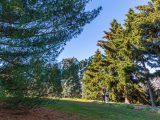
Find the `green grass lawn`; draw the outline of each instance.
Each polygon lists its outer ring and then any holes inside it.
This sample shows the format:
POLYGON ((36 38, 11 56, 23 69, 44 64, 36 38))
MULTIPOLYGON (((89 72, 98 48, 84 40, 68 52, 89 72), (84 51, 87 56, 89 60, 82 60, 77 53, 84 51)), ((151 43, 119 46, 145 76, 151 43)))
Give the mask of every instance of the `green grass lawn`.
POLYGON ((89 101, 78 99, 60 99, 62 100, 58 100, 58 102, 49 102, 44 105, 45 106, 56 109, 60 111, 62 111, 70 115, 76 115, 80 117, 80 120, 160 120, 160 114, 147 111, 137 110, 135 110, 129 107, 123 105, 112 103, 107 104, 96 101, 89 101))

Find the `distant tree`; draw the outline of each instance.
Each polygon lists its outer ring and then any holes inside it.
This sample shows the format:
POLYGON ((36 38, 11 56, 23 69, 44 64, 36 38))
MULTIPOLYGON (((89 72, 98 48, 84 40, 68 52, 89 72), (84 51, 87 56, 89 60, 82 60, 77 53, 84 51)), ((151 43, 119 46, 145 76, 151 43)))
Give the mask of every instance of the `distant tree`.
POLYGON ((82 81, 84 73, 90 63, 92 59, 92 57, 87 58, 89 59, 81 60, 79 63, 80 69, 79 72, 80 78, 82 81))
POLYGON ((60 64, 55 64, 57 63, 53 64, 51 67, 51 71, 50 69, 49 73, 50 71, 49 76, 49 81, 51 88, 49 89, 52 89, 48 92, 51 92, 50 95, 53 96, 61 97, 62 89, 62 83, 61 85, 62 75, 61 69, 59 65, 60 64))
POLYGON ((93 58, 92 58, 90 63, 84 73, 82 81, 82 97, 88 99, 101 99, 101 97, 102 87, 106 86, 106 76, 105 78, 106 74, 105 72, 103 56, 99 50, 97 50, 94 55, 93 58))
POLYGON ((81 97, 81 86, 79 72, 79 61, 75 58, 65 58, 67 59, 63 59, 62 64, 62 68, 63 84, 63 96, 66 97, 81 97))
POLYGON ((28 89, 30 97, 31 96, 38 96, 40 97, 47 94, 47 89, 49 89, 49 85, 48 83, 49 81, 48 70, 44 63, 44 61, 40 60, 33 59, 32 61, 33 67, 32 69, 31 67, 29 72, 28 70, 28 81, 31 81, 28 84, 27 90, 28 89))

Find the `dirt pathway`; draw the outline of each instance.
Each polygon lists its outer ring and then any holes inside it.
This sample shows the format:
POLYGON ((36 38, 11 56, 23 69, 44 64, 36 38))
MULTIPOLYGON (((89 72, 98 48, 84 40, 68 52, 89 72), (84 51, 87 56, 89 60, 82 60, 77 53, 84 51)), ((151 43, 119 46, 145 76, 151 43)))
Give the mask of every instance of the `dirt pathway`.
POLYGON ((26 109, 23 108, 19 109, 15 110, 17 109, 8 109, 0 108, 0 120, 79 120, 77 116, 70 116, 62 112, 60 112, 56 110, 51 109, 43 107, 38 107, 40 108, 26 109))

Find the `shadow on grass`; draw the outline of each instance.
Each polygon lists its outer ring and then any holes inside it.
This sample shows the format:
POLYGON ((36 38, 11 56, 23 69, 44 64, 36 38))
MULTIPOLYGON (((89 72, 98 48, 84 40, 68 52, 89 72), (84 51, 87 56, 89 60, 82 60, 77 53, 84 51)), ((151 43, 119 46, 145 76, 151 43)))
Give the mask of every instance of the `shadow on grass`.
MULTIPOLYGON (((135 110, 131 107, 125 106, 118 103, 103 103, 96 101, 91 102, 79 101, 77 100, 75 101, 59 99, 40 98, 25 98, 25 99, 17 101, 17 103, 18 101, 20 106, 35 107, 45 107, 58 110, 62 112, 66 113, 69 115, 75 115, 79 116, 80 120, 150 120, 154 118, 154 120, 159 120, 160 116, 160 114, 153 113, 145 111, 137 110, 135 110)), ((8 97, 8 102, 13 102, 11 98, 9 99, 8 97)))

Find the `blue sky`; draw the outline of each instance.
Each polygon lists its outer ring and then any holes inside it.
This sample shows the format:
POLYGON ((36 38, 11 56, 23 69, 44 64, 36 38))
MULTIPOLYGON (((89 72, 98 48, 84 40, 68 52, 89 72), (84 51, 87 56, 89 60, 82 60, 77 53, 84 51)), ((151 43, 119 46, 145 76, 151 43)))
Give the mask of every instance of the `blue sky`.
POLYGON ((98 7, 98 6, 102 6, 103 8, 99 16, 90 23, 85 26, 83 31, 78 37, 73 39, 67 43, 67 44, 64 48, 63 52, 59 55, 58 60, 59 61, 60 61, 64 58, 76 57, 79 61, 80 60, 87 58, 91 56, 95 53, 96 49, 101 49, 96 45, 98 40, 101 40, 104 35, 103 31, 105 30, 105 31, 109 30, 111 21, 116 18, 118 22, 122 24, 123 24, 124 19, 126 18, 125 15, 127 12, 129 8, 135 8, 135 6, 140 5, 147 4, 148 0, 93 0, 87 5, 86 9, 89 10, 91 10, 98 7))

